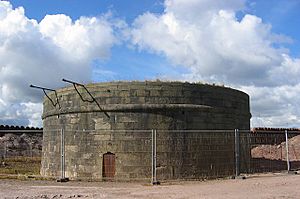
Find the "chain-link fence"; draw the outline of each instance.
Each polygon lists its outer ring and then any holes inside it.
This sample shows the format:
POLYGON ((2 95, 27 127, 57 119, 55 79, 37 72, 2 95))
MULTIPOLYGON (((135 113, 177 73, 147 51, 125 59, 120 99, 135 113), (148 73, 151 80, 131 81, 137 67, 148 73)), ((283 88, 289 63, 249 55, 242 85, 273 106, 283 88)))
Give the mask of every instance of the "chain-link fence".
MULTIPOLYGON (((42 159, 40 167, 42 175, 63 178, 90 180, 112 180, 116 181, 137 180, 150 181, 154 183, 159 181, 180 180, 194 180, 233 176, 238 176, 242 174, 300 170, 300 136, 299 131, 278 130, 274 131, 224 130, 107 130, 79 130, 67 131, 60 129, 44 130, 42 159)), ((13 157, 10 145, 2 145, 0 151, 3 163, 7 164, 8 158, 31 157, 40 157, 41 148, 31 147, 15 149, 13 157)))
POLYGON ((32 175, 39 175, 41 158, 42 144, 42 133, 2 133, 0 137, 0 159, 1 163, 0 166, 0 174, 10 174, 17 175, 22 174, 27 175, 25 174, 32 175))
POLYGON ((276 172, 285 170, 290 171, 296 170, 300 169, 300 136, 299 131, 277 130, 279 131, 269 130, 263 131, 240 131, 240 137, 248 139, 249 143, 248 145, 250 150, 250 158, 247 162, 249 163, 249 168, 243 172, 251 173, 270 172, 276 172))
POLYGON ((44 148, 44 156, 42 168, 46 172, 45 175, 52 175, 82 179, 123 180, 148 180, 155 184, 158 181, 183 179, 188 180, 192 180, 214 178, 230 176, 237 176, 243 173, 273 172, 287 170, 289 171, 299 169, 299 146, 300 136, 299 132, 279 131, 258 132, 248 131, 241 131, 237 129, 233 130, 117 130, 67 131, 57 130, 51 133, 49 137, 45 136, 43 141, 47 143, 44 148), (53 164, 53 162, 60 163, 61 164, 53 164))
POLYGON ((213 178, 234 175, 234 131, 218 130, 157 130, 157 139, 155 140, 156 144, 156 154, 157 160, 156 159, 157 181, 165 180, 188 179, 198 179, 213 178))
POLYGON ((99 179, 107 181, 112 180, 119 181, 123 181, 131 179, 140 180, 150 180, 152 173, 152 154, 153 150, 152 145, 152 130, 87 130, 81 131, 77 130, 71 131, 59 130, 61 129, 53 130, 45 132, 44 138, 43 155, 41 171, 41 175, 54 176, 62 178, 70 178, 86 180, 95 180, 99 179))

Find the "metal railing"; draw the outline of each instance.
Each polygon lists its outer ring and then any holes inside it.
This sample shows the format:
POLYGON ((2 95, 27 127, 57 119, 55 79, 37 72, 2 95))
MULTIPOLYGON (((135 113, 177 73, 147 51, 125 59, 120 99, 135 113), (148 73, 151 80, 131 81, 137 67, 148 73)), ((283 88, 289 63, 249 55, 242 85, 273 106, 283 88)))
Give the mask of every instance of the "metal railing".
MULTIPOLYGON (((42 166, 42 175, 47 175, 64 178, 95 180, 112 180, 116 181, 137 180, 146 180, 154 184, 160 181, 179 180, 195 180, 233 176, 237 177, 246 174, 267 172, 291 171, 300 169, 300 132, 284 130, 280 131, 254 132, 247 130, 161 130, 157 129, 143 130, 79 130, 45 129, 44 136, 42 166)), ((33 149, 25 150, 20 148, 20 156, 35 156, 33 149)), ((2 147, 2 159, 7 158, 9 153, 8 148, 2 147)))

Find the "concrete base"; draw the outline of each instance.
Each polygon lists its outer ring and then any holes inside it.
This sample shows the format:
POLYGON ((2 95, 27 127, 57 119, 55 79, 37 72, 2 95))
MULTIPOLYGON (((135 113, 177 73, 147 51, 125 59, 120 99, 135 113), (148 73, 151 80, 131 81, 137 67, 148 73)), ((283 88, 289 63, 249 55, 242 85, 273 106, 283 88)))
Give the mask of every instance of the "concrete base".
POLYGON ((232 176, 232 179, 246 179, 246 176, 241 176, 243 175, 239 176, 232 176))
POLYGON ((295 174, 295 175, 299 174, 300 171, 287 171, 288 174, 295 174))
POLYGON ((58 182, 68 182, 69 180, 69 178, 61 178, 56 180, 58 182))

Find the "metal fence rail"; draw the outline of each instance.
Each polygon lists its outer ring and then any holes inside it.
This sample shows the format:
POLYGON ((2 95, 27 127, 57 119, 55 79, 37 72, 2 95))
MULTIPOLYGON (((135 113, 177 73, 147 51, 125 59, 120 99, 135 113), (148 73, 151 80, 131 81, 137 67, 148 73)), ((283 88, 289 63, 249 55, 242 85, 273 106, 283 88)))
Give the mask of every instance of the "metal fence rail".
POLYGON ((300 151, 296 146, 300 144, 299 140, 300 136, 299 132, 283 130, 284 131, 269 131, 256 133, 248 131, 242 131, 240 134, 241 137, 248 139, 248 144, 250 151, 250 159, 241 161, 241 163, 248 161, 249 165, 248 169, 243 173, 255 173, 268 172, 289 171, 296 170, 300 169, 299 159, 300 151))
POLYGON ((108 180, 123 181, 131 179, 142 180, 151 180, 151 172, 152 166, 151 162, 153 158, 151 157, 153 149, 152 142, 152 130, 146 130, 84 130, 64 131, 57 129, 45 134, 50 136, 44 136, 44 140, 47 144, 44 145, 43 153, 46 158, 42 158, 42 174, 54 176, 61 178, 71 178, 93 180, 101 179, 102 180, 108 180), (55 165, 51 165, 51 162, 60 163, 55 165))
POLYGON ((231 175, 234 175, 234 131, 227 131, 191 130, 157 130, 157 142, 156 146, 157 158, 156 172, 158 181, 166 180, 189 179, 202 179, 213 178, 231 175))
MULTIPOLYGON (((300 131, 279 131, 255 132, 248 130, 161 130, 157 129, 143 130, 79 130, 67 131, 60 129, 52 129, 44 132, 43 151, 35 148, 23 148, 15 149, 15 154, 25 157, 40 157, 43 153, 41 164, 41 174, 61 178, 69 178, 91 180, 143 180, 150 181, 153 185, 159 181, 178 180, 194 180, 232 176, 237 176, 241 174, 300 170, 300 131)), ((3 142, 0 149, 2 163, 12 156, 9 147, 3 142)))

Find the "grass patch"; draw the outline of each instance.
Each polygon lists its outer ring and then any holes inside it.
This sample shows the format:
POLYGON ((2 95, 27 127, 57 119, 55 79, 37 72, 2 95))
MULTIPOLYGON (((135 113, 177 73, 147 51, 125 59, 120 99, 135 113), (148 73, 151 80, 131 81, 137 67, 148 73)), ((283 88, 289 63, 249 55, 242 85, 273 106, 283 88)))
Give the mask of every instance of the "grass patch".
POLYGON ((25 175, 39 175, 40 173, 41 161, 41 157, 9 157, 11 158, 6 158, 2 160, 2 162, 0 166, 0 174, 6 174, 25 175))

